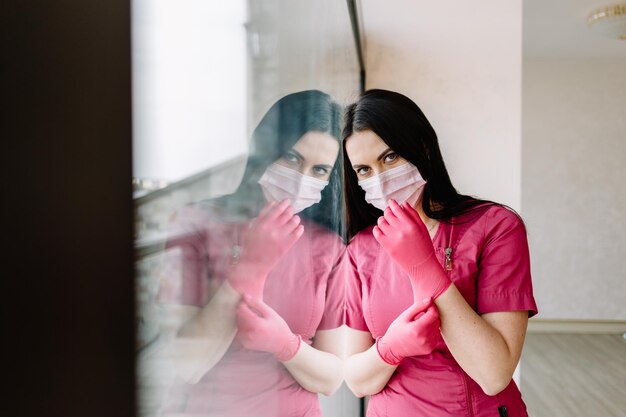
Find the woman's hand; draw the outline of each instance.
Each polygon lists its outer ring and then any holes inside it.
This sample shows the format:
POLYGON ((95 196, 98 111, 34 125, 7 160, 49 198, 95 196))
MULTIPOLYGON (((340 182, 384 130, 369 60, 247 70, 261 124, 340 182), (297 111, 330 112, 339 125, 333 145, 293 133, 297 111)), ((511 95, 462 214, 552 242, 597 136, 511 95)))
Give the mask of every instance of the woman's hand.
POLYGON ((440 324, 438 312, 436 306, 432 304, 430 299, 426 299, 421 303, 415 303, 407 309, 392 322, 384 336, 377 339, 376 346, 378 352, 381 358, 387 363, 394 366, 399 364, 404 357, 425 355, 431 353, 436 346, 438 342, 440 334, 439 328, 440 324))
POLYGON ((303 234, 304 228, 300 223, 300 218, 294 214, 288 199, 278 203, 270 202, 252 223, 243 239, 242 250, 238 263, 234 266, 229 275, 229 283, 237 291, 242 294, 246 293, 259 298, 262 296, 265 279, 269 273, 282 257, 297 241, 303 234))
POLYGON ((237 327, 238 329, 237 338, 247 349, 254 350, 263 351, 274 354, 279 361, 287 361, 293 357, 298 351, 300 346, 301 340, 300 336, 293 334, 288 325, 274 310, 259 299, 255 299, 245 295, 242 301, 237 308, 237 327))
POLYGON ((451 282, 437 260, 431 239, 426 227, 416 211, 408 204, 399 205, 392 199, 389 206, 378 220, 378 224, 373 228, 373 235, 383 248, 405 272, 409 275, 413 289, 414 300, 418 301, 427 298, 435 299, 440 295, 450 286, 451 282))

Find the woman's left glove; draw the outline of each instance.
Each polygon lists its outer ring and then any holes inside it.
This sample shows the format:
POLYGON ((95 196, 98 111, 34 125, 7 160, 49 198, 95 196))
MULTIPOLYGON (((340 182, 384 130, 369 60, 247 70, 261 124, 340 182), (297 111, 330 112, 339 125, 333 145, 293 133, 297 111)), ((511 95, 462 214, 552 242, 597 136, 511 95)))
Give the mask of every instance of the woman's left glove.
POLYGON ((450 285, 451 281, 437 260, 431 238, 426 227, 416 211, 409 204, 398 205, 395 201, 391 200, 389 205, 373 230, 373 235, 384 249, 409 276, 412 285, 415 302, 426 298, 435 299, 445 291, 450 285))
POLYGON ((301 342, 301 337, 292 333, 288 325, 283 318, 270 307, 259 299, 254 299, 245 294, 237 309, 237 325, 238 329, 237 338, 247 349, 253 350, 264 351, 273 354, 279 361, 288 361, 298 352, 301 342))
POLYGON ((272 269, 303 235, 304 229, 299 217, 294 214, 288 199, 278 203, 271 202, 262 210, 257 218, 252 222, 243 239, 242 252, 237 264, 233 266, 229 274, 228 281, 235 290, 241 294, 245 293, 258 298, 262 297, 265 280, 272 269))

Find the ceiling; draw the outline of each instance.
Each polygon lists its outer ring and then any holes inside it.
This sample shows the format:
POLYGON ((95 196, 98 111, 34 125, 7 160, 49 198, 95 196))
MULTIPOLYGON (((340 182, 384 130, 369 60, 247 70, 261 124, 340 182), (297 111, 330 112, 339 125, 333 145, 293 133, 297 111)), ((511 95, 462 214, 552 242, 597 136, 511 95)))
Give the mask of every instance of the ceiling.
POLYGON ((579 0, 523 0, 523 49, 524 57, 532 59, 559 58, 626 58, 626 41, 602 37, 589 29, 586 22, 588 15, 595 9, 616 3, 615 1, 579 0))

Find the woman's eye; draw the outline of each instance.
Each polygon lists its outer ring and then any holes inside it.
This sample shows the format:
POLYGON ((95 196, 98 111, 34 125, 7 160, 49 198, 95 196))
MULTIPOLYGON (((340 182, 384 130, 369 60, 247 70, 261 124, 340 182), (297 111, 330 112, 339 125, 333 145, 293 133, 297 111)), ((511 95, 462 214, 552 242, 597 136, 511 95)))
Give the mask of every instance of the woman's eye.
POLYGON ((291 165, 295 165, 299 164, 300 160, 299 159, 296 155, 287 153, 289 154, 285 154, 283 157, 284 160, 291 165))
POLYGON ((326 168, 322 167, 315 167, 314 166, 313 171, 316 176, 324 176, 328 174, 329 172, 330 171, 326 168))
POLYGON ((387 163, 395 161, 398 158, 398 154, 392 152, 392 153, 387 154, 384 158, 384 161, 387 163))
POLYGON ((362 176, 364 176, 368 174, 369 170, 369 168, 367 167, 361 167, 356 170, 357 175, 362 176))

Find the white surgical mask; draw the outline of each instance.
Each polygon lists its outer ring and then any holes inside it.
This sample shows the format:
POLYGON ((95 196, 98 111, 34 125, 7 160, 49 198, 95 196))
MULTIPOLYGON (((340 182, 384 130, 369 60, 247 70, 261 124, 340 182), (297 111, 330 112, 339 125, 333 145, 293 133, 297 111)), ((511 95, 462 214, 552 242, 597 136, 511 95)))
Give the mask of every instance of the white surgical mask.
POLYGON ((365 201, 383 211, 388 205, 390 200, 393 199, 399 204, 407 202, 413 207, 416 203, 426 182, 421 176, 416 167, 412 163, 407 163, 400 166, 385 171, 380 174, 358 182, 359 186, 365 191, 365 201))
POLYGON ((289 199, 295 214, 317 203, 321 200, 321 191, 327 186, 329 182, 301 174, 301 173, 278 164, 274 163, 268 167, 258 182, 261 186, 266 199, 277 202, 285 199, 289 199))

